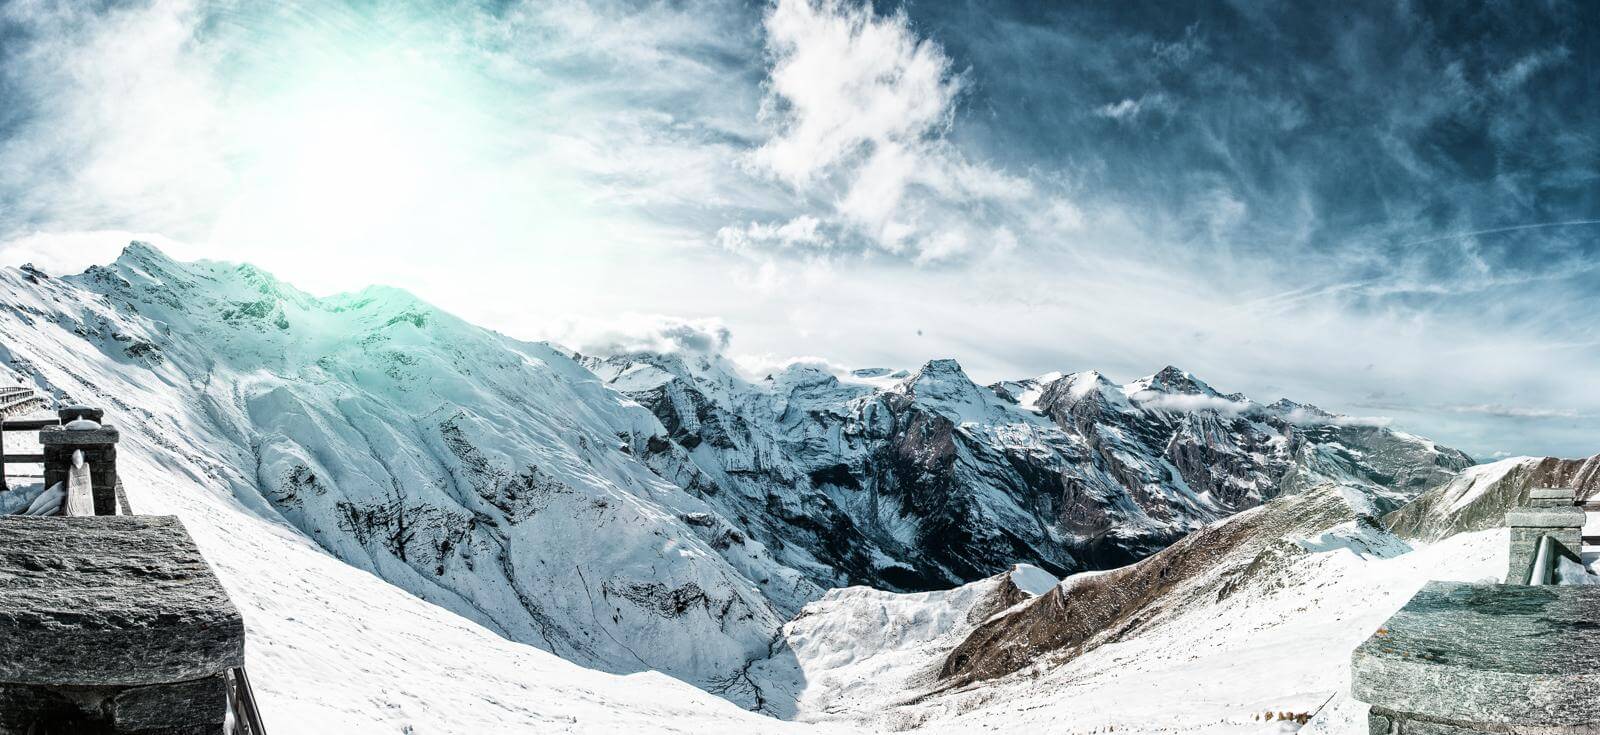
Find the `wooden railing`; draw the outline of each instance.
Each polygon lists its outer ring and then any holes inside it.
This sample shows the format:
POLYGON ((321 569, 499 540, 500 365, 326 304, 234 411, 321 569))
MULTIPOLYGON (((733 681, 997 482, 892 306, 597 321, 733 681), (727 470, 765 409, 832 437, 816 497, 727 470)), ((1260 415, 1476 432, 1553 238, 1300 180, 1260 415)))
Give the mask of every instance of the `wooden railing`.
POLYGON ((3 451, 6 433, 27 432, 37 432, 42 428, 59 425, 59 419, 55 417, 49 418, 15 419, 0 419, 0 492, 9 489, 8 477, 29 478, 37 478, 42 479, 43 475, 9 473, 8 465, 21 464, 32 464, 43 465, 45 456, 41 453, 7 454, 3 451))
POLYGON ((9 387, 0 389, 0 411, 37 399, 32 388, 24 387, 9 387))

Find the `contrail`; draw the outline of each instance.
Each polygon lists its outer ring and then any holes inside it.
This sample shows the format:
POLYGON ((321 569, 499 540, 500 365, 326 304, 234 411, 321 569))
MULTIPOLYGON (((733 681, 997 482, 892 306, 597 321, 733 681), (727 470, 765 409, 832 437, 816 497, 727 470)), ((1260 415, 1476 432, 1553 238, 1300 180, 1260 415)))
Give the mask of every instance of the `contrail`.
POLYGON ((1571 226, 1594 225, 1600 224, 1600 219, 1579 220, 1527 224, 1460 233, 1436 237, 1402 244, 1401 247, 1409 247, 1447 240, 1473 236, 1542 228, 1571 226))

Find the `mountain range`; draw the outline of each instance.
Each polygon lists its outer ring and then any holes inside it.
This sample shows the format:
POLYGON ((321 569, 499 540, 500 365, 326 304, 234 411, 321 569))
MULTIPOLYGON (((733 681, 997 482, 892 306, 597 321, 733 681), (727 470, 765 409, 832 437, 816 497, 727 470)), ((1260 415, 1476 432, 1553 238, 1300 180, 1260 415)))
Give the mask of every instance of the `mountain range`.
MULTIPOLYGON (((245 545, 310 547, 500 637, 606 673, 662 672, 749 709, 794 718, 915 727, 928 714, 841 708, 850 687, 818 673, 869 663, 924 692, 948 692, 1073 659, 1162 626, 1164 620, 1228 601, 1342 548, 1377 561, 1404 556, 1416 544, 1485 532, 1493 507, 1462 521, 1460 500, 1436 500, 1486 465, 1419 436, 1282 398, 1266 404, 1219 390, 1175 366, 1123 384, 1090 370, 978 385, 953 360, 933 359, 915 369, 870 368, 844 372, 801 362, 764 376, 746 376, 715 352, 583 354, 478 328, 394 288, 315 298, 249 265, 176 262, 147 244, 132 243, 114 263, 59 277, 28 267, 0 271, 0 365, 61 400, 101 405, 123 432, 130 476, 179 495, 165 498, 129 483, 135 505, 176 509, 211 556, 239 523, 262 535, 245 545), (864 615, 906 635, 892 640, 858 621, 864 615)), ((218 552, 229 589, 252 587, 273 561, 218 552)), ((243 593, 269 640, 292 640, 270 594, 243 593)), ((304 660, 274 658, 285 671, 304 673, 304 660)), ((1544 475, 1595 477, 1563 468, 1544 475)))

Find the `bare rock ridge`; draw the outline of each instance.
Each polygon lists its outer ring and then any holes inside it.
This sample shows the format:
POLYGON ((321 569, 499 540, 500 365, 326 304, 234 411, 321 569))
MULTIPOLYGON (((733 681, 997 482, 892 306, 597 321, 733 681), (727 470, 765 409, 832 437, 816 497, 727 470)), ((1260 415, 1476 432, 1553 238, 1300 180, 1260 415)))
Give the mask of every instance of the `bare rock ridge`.
POLYGON ((1099 646, 1124 639, 1160 622, 1164 615, 1225 597, 1245 581, 1270 574, 1277 556, 1307 553, 1283 537, 1304 535, 1357 518, 1332 485, 1311 492, 1280 497, 1251 512, 1187 536, 1166 549, 1138 563, 1096 575, 1072 579, 1023 606, 993 618, 978 627, 946 656, 938 677, 954 685, 1002 676, 1043 661, 1056 666, 1099 646))
POLYGON ((1271 587, 1274 574, 1310 551, 1305 543, 1293 541, 1341 525, 1339 544, 1349 544, 1365 553, 1384 553, 1361 545, 1371 540, 1401 543, 1392 534, 1432 542, 1455 534, 1501 527, 1508 511, 1527 504, 1532 487, 1572 487, 1579 499, 1600 495, 1600 455, 1576 460, 1524 457, 1470 468, 1381 519, 1353 506, 1337 485, 1323 485, 1305 492, 1280 496, 1258 508, 1196 532, 1136 564, 1099 574, 1069 579, 1046 594, 979 625, 946 655, 938 672, 946 688, 1004 676, 1034 665, 1058 666, 1103 645, 1125 639, 1159 625, 1175 613, 1202 608, 1253 588, 1271 587))

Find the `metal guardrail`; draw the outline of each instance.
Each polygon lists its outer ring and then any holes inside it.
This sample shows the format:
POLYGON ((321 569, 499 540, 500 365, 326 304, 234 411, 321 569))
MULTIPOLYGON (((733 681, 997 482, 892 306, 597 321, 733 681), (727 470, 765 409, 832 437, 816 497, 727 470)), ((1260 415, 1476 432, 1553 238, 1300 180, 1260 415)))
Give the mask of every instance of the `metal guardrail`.
POLYGON ((1555 582, 1557 560, 1556 555, 1557 542, 1552 536, 1543 534, 1540 538, 1527 584, 1536 586, 1554 584, 1555 582))
POLYGON ((242 667, 230 669, 226 672, 229 707, 233 717, 233 728, 230 735, 266 735, 246 670, 242 667))

